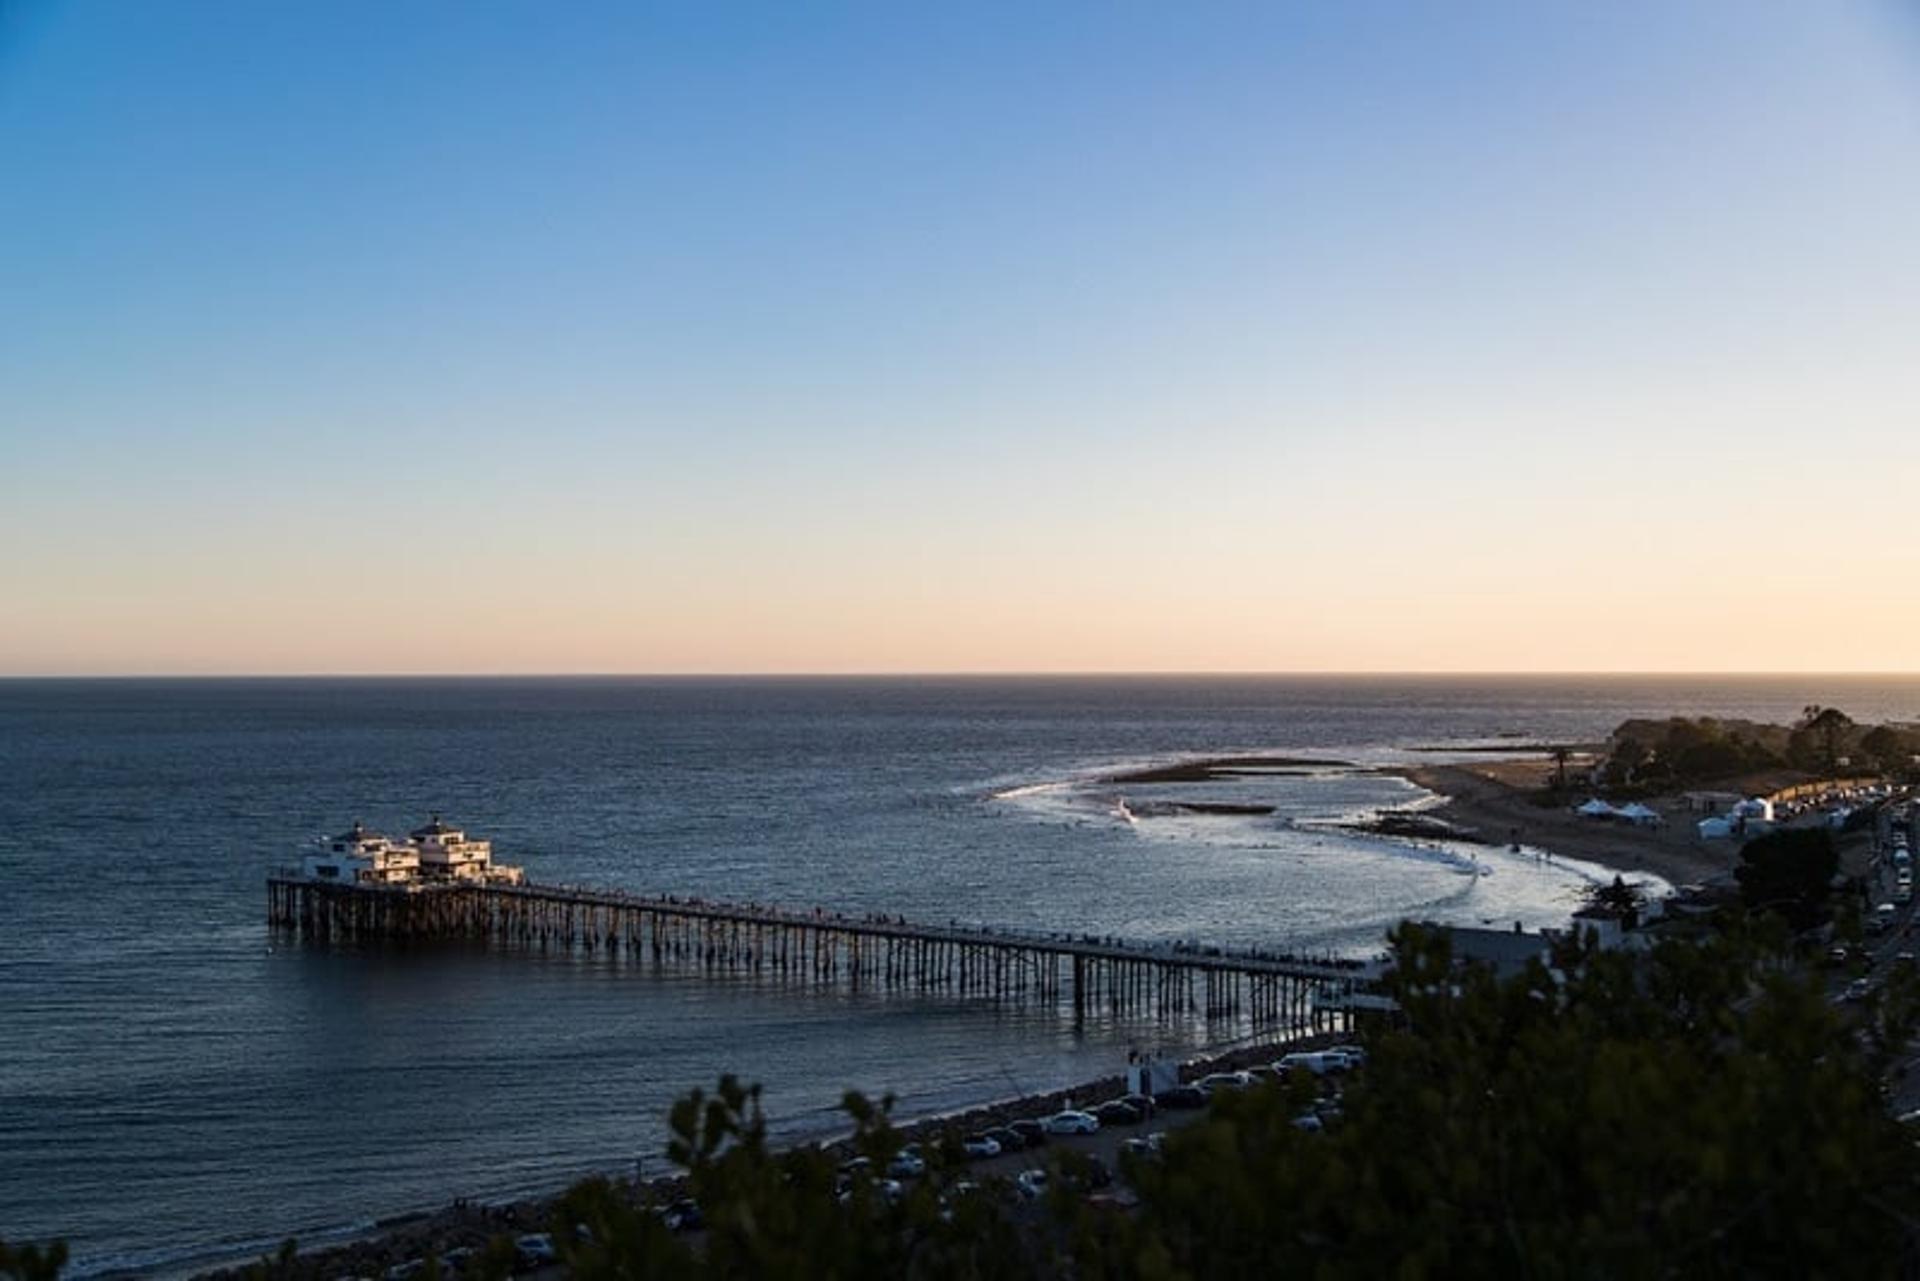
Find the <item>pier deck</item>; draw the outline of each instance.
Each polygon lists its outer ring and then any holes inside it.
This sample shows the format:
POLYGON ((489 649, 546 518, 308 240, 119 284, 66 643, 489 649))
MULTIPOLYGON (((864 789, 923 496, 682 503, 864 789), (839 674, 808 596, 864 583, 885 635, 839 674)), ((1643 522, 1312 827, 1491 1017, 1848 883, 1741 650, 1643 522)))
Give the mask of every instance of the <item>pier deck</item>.
POLYGON ((1116 1014, 1250 1018, 1255 1025, 1339 1030, 1346 1022, 1345 999, 1373 984, 1365 967, 1267 952, 1142 942, 961 924, 930 924, 874 914, 857 915, 559 885, 435 883, 382 886, 326 883, 290 873, 268 878, 269 924, 313 940, 463 940, 609 951, 712 972, 769 973, 819 984, 1070 1004, 1076 1019, 1102 1007, 1116 1014))

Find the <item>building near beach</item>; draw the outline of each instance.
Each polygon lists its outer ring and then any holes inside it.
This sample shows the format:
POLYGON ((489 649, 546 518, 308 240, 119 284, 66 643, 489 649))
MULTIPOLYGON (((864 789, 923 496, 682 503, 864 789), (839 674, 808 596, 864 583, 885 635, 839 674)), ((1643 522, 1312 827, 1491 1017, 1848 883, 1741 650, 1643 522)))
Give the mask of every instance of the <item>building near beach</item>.
POLYGON ((485 881, 495 878, 494 873, 517 873, 519 869, 495 868, 491 862, 491 841, 471 839, 461 830, 447 825, 436 812, 426 825, 411 832, 409 842, 418 852, 421 876, 430 880, 485 881))
POLYGON ((395 841, 356 822, 348 832, 320 841, 320 848, 303 858, 301 872, 306 879, 348 884, 409 886, 458 882, 517 885, 525 882, 523 868, 492 863, 491 841, 470 839, 464 832, 445 823, 435 813, 428 824, 413 831, 405 842, 395 841))
POLYGON ((321 850, 303 858, 302 873, 309 879, 362 884, 399 884, 418 879, 420 868, 419 852, 409 844, 398 843, 356 821, 348 831, 323 841, 321 850))

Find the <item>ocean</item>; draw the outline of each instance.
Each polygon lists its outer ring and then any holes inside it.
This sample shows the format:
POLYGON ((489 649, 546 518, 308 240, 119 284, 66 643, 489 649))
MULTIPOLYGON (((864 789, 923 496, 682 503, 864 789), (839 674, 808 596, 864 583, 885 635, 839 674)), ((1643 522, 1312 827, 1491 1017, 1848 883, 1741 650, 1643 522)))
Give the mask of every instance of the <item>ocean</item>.
POLYGON ((1199 785, 1102 783, 1125 768, 1197 756, 1273 752, 1362 767, 1423 759, 1422 747, 1596 738, 1623 718, 1683 712, 1787 720, 1815 701, 1866 719, 1920 719, 1919 678, 1030 678, 885 679, 0 680, 0 1238, 70 1240, 77 1276, 180 1273, 297 1236, 316 1241, 396 1214, 535 1191, 658 1157, 671 1100, 727 1071, 761 1082, 782 1136, 832 1132, 842 1090, 895 1093, 901 1113, 925 1113, 1114 1072, 1132 1047, 1180 1051, 1245 1034, 1239 1026, 1093 1020, 1077 1029, 1051 1011, 937 997, 819 991, 559 954, 303 947, 268 932, 262 878, 354 819, 399 834, 438 811, 541 880, 1053 930, 1366 955, 1402 916, 1505 925, 1562 922, 1598 869, 1356 835, 1329 822, 1425 796, 1398 778, 1332 765, 1199 785), (1264 814, 1191 814, 1164 805, 1171 798, 1270 805, 1264 814))

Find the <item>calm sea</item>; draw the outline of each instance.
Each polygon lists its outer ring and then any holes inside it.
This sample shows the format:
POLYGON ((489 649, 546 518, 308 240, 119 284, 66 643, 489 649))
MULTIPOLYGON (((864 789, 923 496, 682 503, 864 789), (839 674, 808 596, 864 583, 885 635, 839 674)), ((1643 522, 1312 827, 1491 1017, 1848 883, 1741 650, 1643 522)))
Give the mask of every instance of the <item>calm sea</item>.
POLYGON ((1131 1045, 1185 1046, 1237 1029, 1096 1023, 1077 1031, 1050 1014, 942 1000, 808 992, 561 956, 305 949, 272 938, 264 925, 263 875, 296 859, 301 842, 357 819, 396 832, 440 810, 541 879, 1105 934, 1368 952, 1400 915, 1551 924, 1577 903, 1582 871, 1345 835, 1318 822, 1421 795, 1395 779, 1339 770, 1185 789, 1181 797, 1264 801, 1272 815, 1129 818, 1176 792, 1095 782, 1118 766, 1196 754, 1276 751, 1379 764, 1439 743, 1597 736, 1625 716, 1687 711, 1787 719, 1815 700, 1866 718, 1920 718, 1920 679, 1072 679, 0 681, 0 1237, 71 1239, 81 1273, 175 1271, 296 1233, 311 1238, 396 1213, 541 1189, 657 1151, 672 1098, 729 1070, 763 1082, 786 1134, 827 1130, 841 1089, 892 1090, 915 1113, 1113 1071, 1131 1045))

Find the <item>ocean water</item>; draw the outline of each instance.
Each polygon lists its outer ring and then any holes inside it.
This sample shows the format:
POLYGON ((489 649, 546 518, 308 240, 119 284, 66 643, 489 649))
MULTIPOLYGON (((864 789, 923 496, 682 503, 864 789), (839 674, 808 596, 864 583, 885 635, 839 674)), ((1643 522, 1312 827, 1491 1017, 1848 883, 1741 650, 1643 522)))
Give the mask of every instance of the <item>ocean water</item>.
POLYGON ((296 1234, 311 1240, 398 1213, 549 1188, 658 1153, 670 1101, 727 1070, 761 1082, 783 1134, 829 1132, 841 1090, 894 1091, 905 1113, 933 1111, 1113 1071, 1133 1046, 1180 1049, 1245 1033, 1232 1025, 1091 1022, 1077 1029, 1049 1011, 948 999, 815 991, 574 956, 298 947, 265 927, 263 876, 297 858, 301 842, 356 819, 395 832, 442 811, 540 879, 1076 932, 1367 953, 1400 916, 1552 925, 1578 904, 1586 868, 1357 836, 1324 825, 1346 814, 1424 800, 1417 788, 1365 770, 1331 768, 1192 786, 1101 783, 1124 767, 1201 755, 1274 752, 1369 765, 1416 759, 1433 744, 1598 736, 1625 716, 1690 712, 1786 719, 1816 700, 1865 718, 1920 719, 1920 679, 1689 679, 916 679, 0 681, 0 1238, 69 1238, 80 1275, 182 1271, 296 1234), (1270 815, 1198 815, 1167 811, 1168 799, 1261 802, 1270 815))

